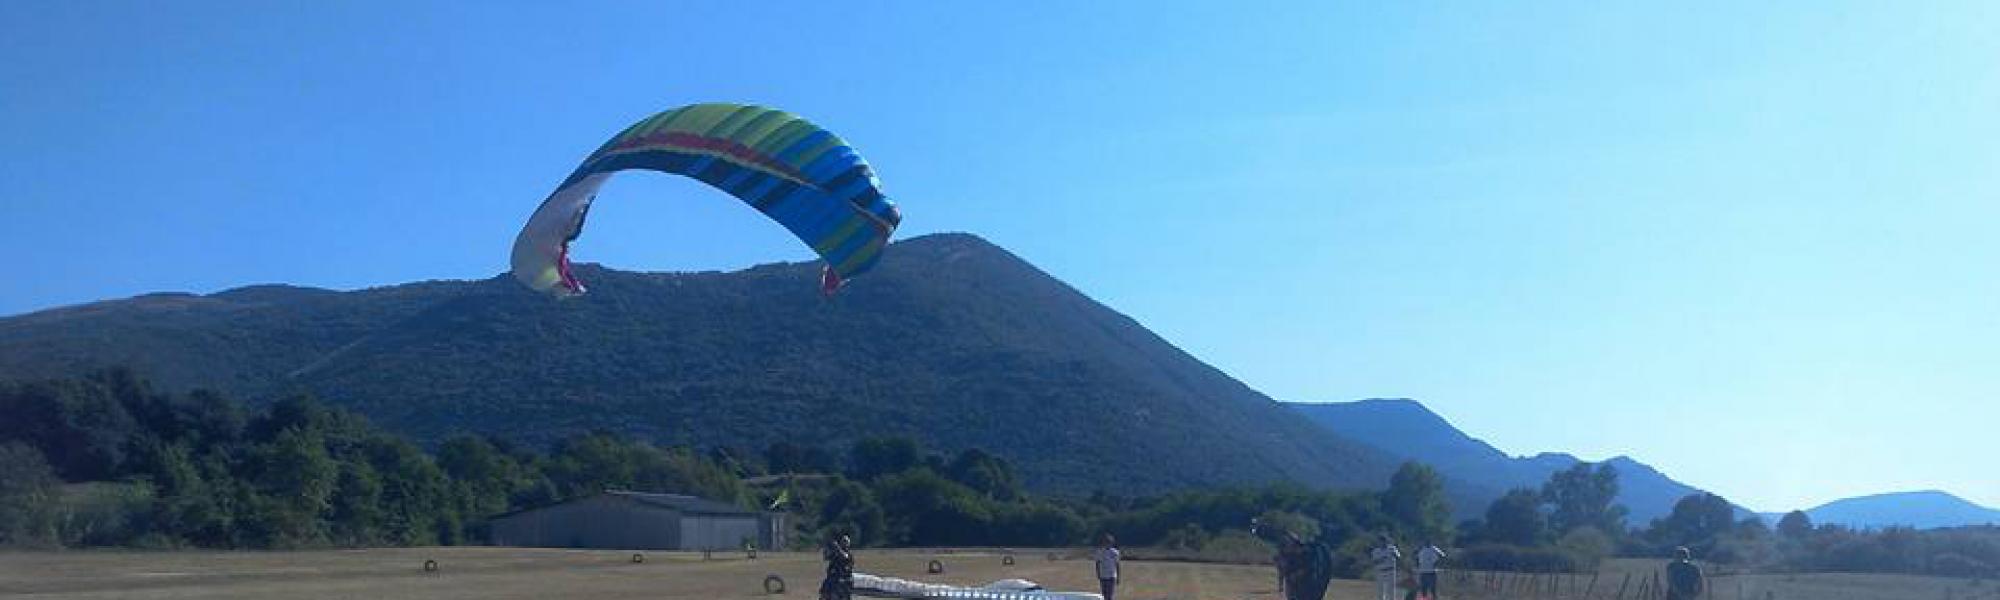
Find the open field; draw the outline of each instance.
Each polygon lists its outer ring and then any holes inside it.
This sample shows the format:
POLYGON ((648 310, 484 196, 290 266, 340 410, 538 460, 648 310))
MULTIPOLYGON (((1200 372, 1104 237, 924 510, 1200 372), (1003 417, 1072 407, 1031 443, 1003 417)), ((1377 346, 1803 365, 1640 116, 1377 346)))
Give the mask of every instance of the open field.
MULTIPOLYGON (((1704 600, 2000 600, 2000 582, 1978 582, 1962 579, 1900 575, 1839 573, 1781 574, 1735 574, 1710 569, 1710 591, 1704 600)), ((1441 593, 1448 600, 1459 598, 1482 600, 1638 600, 1661 597, 1642 595, 1648 578, 1663 577, 1661 560, 1619 559, 1607 561, 1598 573, 1550 576, 1507 573, 1459 572, 1445 578, 1441 593)))
MULTIPOLYGON (((288 552, 143 552, 83 551, 48 553, 0 553, 0 596, 29 598, 214 599, 329 598, 378 600, 535 598, 648 599, 678 600, 814 598, 824 565, 814 553, 765 553, 753 561, 735 553, 704 561, 700 554, 644 552, 644 563, 633 564, 630 551, 458 547, 288 552), (781 575, 790 590, 782 596, 766 595, 760 585, 767 574, 781 575), (425 560, 437 560, 439 571, 426 574, 421 567, 425 560)), ((858 569, 869 573, 957 584, 981 584, 1007 577, 1027 578, 1055 589, 1096 591, 1089 561, 1047 559, 1047 551, 1021 552, 1011 567, 994 553, 937 554, 923 551, 862 551, 857 555, 858 569), (946 574, 926 575, 926 563, 935 558, 946 564, 946 574)), ((1275 579, 1270 567, 1133 562, 1125 566, 1130 598, 1275 598, 1275 579)), ((1336 582, 1334 597, 1360 598, 1361 582, 1336 582)))
MULTIPOLYGON (((376 600, 533 598, 650 599, 685 600, 814 598, 822 564, 813 553, 767 553, 753 561, 734 554, 703 560, 700 554, 645 552, 643 563, 632 563, 630 551, 570 550, 464 547, 283 552, 152 552, 84 551, 41 553, 0 553, 0 596, 24 598, 218 599, 327 598, 376 600), (769 574, 782 576, 790 590, 782 595, 765 595, 760 583, 769 574), (423 572, 425 560, 437 560, 438 572, 423 572)), ((2000 582, 1973 583, 1962 580, 1884 575, 1814 574, 1725 576, 1714 579, 1715 600, 1751 599, 1874 600, 2000 600, 2000 582)), ((1012 567, 992 552, 939 553, 919 550, 861 551, 857 561, 864 572, 957 584, 977 584, 1008 577, 1027 578, 1056 589, 1096 591, 1087 560, 1048 560, 1046 551, 1021 551, 1012 567), (943 575, 926 575, 925 566, 935 558, 947 567, 943 575)), ((1125 565, 1127 584, 1120 597, 1136 599, 1218 598, 1276 600, 1275 579, 1269 567, 1134 561, 1125 565)), ((1499 592, 1483 589, 1484 573, 1447 579, 1446 599, 1579 598, 1588 576, 1557 593, 1499 592)), ((1593 598, 1613 598, 1626 572, 1641 578, 1657 565, 1651 561, 1615 561, 1601 574, 1593 598)), ((1335 580, 1328 597, 1339 600, 1373 598, 1372 585, 1361 581, 1335 580)))

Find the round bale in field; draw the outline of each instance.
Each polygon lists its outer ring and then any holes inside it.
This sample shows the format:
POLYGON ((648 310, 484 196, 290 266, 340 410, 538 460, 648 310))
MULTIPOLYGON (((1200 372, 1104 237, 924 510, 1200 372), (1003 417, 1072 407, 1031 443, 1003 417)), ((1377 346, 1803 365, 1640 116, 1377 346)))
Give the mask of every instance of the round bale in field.
POLYGON ((633 553, 630 559, 632 563, 637 564, 643 563, 645 559, 642 553, 633 553))
POLYGON ((779 576, 775 574, 769 574, 763 581, 763 587, 767 594, 784 594, 786 589, 784 580, 779 576))
POLYGON ((931 560, 927 566, 927 573, 932 574, 941 574, 945 571, 943 563, 938 560, 931 560))
POLYGON ((422 565, 422 570, 425 572, 437 572, 439 566, 436 560, 426 560, 422 565))
POLYGON ((1002 563, 1006 566, 1011 566, 1015 564, 1015 559, 1013 555, 1009 554, 1007 555, 1003 555, 1002 563))

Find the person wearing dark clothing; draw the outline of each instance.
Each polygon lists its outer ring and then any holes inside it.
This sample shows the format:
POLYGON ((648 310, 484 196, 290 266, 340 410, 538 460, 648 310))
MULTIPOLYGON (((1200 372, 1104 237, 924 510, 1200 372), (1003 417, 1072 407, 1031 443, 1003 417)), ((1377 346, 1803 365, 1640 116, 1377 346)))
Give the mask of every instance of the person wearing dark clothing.
POLYGON ((1332 576, 1332 553, 1323 541, 1303 543, 1295 536, 1287 534, 1281 552, 1280 569, 1284 580, 1283 589, 1286 600, 1323 600, 1332 576))
POLYGON ((820 590, 820 600, 852 600, 854 560, 850 548, 851 540, 844 534, 829 540, 823 551, 823 557, 827 562, 826 575, 820 590))
POLYGON ((1299 575, 1300 567, 1304 562, 1303 545, 1296 536, 1287 533, 1279 540, 1280 548, 1273 562, 1279 576, 1279 593, 1287 600, 1296 600, 1293 582, 1299 575))
POLYGON ((1705 592, 1705 578, 1700 568, 1691 560, 1691 551, 1684 547, 1676 548, 1676 559, 1667 565, 1666 570, 1668 583, 1667 600, 1692 600, 1700 597, 1705 592))

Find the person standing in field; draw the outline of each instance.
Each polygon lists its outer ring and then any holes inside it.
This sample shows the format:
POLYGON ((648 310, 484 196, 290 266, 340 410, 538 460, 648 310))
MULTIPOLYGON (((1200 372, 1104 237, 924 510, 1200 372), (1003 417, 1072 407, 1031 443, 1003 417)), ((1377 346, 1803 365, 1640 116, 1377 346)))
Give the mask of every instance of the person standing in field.
POLYGON ((1304 562, 1304 548, 1302 542, 1293 534, 1287 532, 1282 535, 1279 544, 1279 550, 1274 560, 1279 579, 1279 595, 1287 600, 1300 600, 1297 596, 1298 591, 1302 586, 1294 585, 1293 580, 1301 576, 1301 568, 1304 562))
POLYGON ((1120 554, 1113 535, 1107 532, 1100 535, 1098 548, 1093 551, 1096 574, 1100 582, 1101 593, 1105 600, 1113 600, 1120 574, 1120 554))
POLYGON ((1666 600, 1692 600, 1700 597, 1705 591, 1705 577, 1700 568, 1692 561, 1690 549, 1684 547, 1680 547, 1675 550, 1676 558, 1666 566, 1668 585, 1666 600))
POLYGON ((1281 580, 1281 596, 1287 600, 1322 600, 1332 577, 1331 551, 1322 541, 1304 542, 1294 534, 1285 533, 1281 540, 1281 548, 1276 562, 1281 580))
POLYGON ((1436 600, 1437 596, 1438 576, 1438 563, 1448 555, 1433 543, 1426 541, 1425 545, 1416 553, 1416 564, 1418 576, 1418 596, 1427 600, 1436 600))
POLYGON ((829 539, 823 551, 823 557, 827 561, 826 574, 820 590, 820 600, 852 600, 854 560, 850 549, 851 539, 846 535, 842 534, 829 539))
POLYGON ((1378 589, 1378 600, 1396 600, 1397 576, 1402 555, 1389 534, 1385 533, 1380 535, 1380 545, 1373 549, 1370 553, 1378 589))

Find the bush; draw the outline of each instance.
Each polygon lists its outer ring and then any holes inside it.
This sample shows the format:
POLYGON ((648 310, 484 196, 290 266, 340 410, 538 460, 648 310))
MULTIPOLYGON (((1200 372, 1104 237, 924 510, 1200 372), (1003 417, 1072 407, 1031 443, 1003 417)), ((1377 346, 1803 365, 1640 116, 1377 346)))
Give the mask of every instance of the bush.
POLYGON ((1165 549, 1199 551, 1205 546, 1208 540, 1208 535, 1202 527, 1192 522, 1170 531, 1158 541, 1157 545, 1165 549))
POLYGON ((1989 577, 1998 574, 1993 566, 1974 558, 1960 554, 1947 552, 1937 555, 1931 560, 1930 571, 1936 575, 1952 577, 1989 577))
POLYGON ((1273 545, 1246 530, 1238 529, 1226 530, 1211 536, 1191 524, 1187 529, 1174 531, 1170 537, 1178 541, 1175 546, 1162 546, 1131 548, 1124 553, 1129 559, 1157 561, 1188 561, 1208 563, 1251 564, 1270 564, 1277 550, 1273 545))
POLYGON ((150 530, 147 518, 151 512, 153 496, 152 489, 144 483, 85 483, 67 485, 63 491, 60 511, 59 536, 65 546, 96 546, 128 544, 150 530))

